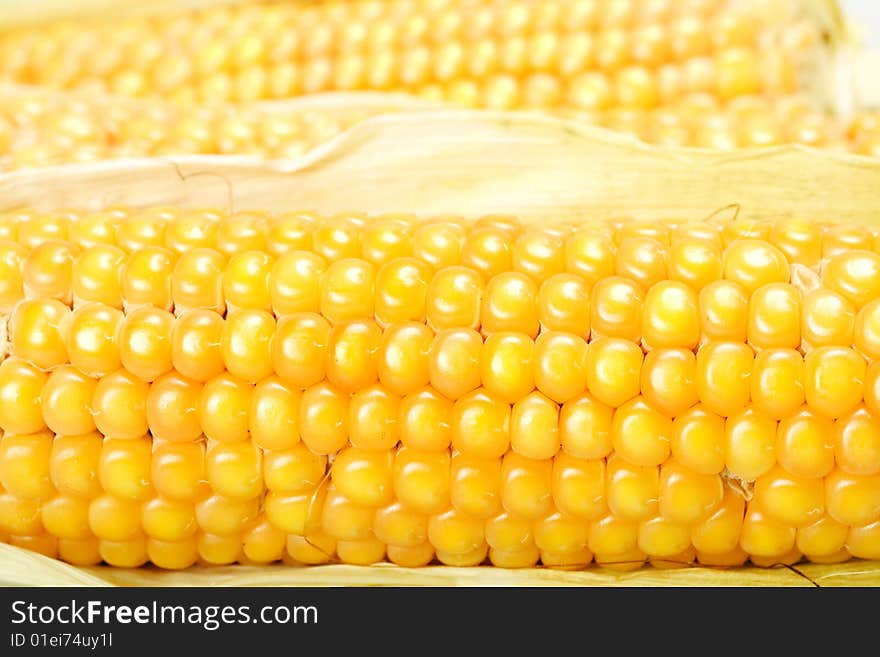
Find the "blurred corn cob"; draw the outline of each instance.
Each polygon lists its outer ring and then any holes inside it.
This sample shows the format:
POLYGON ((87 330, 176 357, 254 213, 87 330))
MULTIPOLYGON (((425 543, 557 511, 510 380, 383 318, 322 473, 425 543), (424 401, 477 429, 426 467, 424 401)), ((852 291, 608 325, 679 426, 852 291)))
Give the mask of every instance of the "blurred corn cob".
POLYGON ((876 229, 855 225, 819 225, 795 219, 709 223, 615 220, 554 226, 525 226, 511 216, 420 221, 410 215, 320 217, 303 211, 282 215, 157 207, 43 214, 23 210, 2 215, 2 308, 9 316, 0 380, 0 539, 78 564, 185 566, 242 562, 426 564, 579 567, 700 562, 717 566, 880 557, 880 240, 876 229))
POLYGON ((188 103, 243 102, 335 90, 397 90, 467 106, 504 109, 571 107, 596 111, 618 106, 650 109, 694 92, 707 92, 723 100, 758 93, 776 95, 808 90, 822 92, 822 59, 831 28, 812 19, 800 0, 368 0, 332 0, 321 2, 262 2, 142 16, 115 15, 80 21, 66 21, 8 30, 0 40, 0 77, 21 83, 104 91, 127 96, 160 96, 188 103))

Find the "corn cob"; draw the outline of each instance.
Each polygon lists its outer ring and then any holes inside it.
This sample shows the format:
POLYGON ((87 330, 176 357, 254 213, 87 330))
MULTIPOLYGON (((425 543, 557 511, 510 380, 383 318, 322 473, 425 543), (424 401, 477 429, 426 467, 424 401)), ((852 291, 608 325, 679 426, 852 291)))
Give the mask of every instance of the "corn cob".
POLYGON ((183 568, 196 563, 376 563, 572 567, 688 563, 718 566, 880 558, 880 240, 876 231, 860 226, 819 225, 791 219, 723 223, 615 220, 537 228, 507 216, 421 220, 406 215, 325 217, 156 207, 109 209, 103 212, 9 213, 0 218, 0 307, 7 336, 0 370, 0 538, 75 564, 183 568))
POLYGON ((804 89, 799 78, 804 68, 817 68, 823 27, 807 18, 798 3, 787 0, 692 0, 673 2, 669 0, 520 0, 385 0, 358 2, 342 0, 325 2, 261 3, 144 17, 113 16, 91 21, 67 21, 7 31, 0 42, 0 77, 14 82, 106 92, 128 96, 160 96, 188 103, 243 102, 335 90, 398 90, 468 106, 507 109, 522 107, 550 108, 564 105, 591 108, 595 105, 652 108, 694 91, 709 91, 724 100, 753 93, 780 94, 804 89))

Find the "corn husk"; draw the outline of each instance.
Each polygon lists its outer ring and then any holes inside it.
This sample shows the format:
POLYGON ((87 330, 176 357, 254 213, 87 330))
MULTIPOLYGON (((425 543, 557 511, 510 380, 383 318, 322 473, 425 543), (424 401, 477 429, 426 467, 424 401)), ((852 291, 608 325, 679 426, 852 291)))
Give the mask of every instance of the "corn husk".
MULTIPOLYGON (((310 209, 326 213, 349 209, 378 212, 450 213, 474 216, 491 212, 514 212, 527 221, 584 221, 594 218, 627 215, 644 218, 670 216, 711 221, 720 218, 795 215, 818 221, 840 221, 879 225, 880 161, 795 147, 747 151, 725 156, 699 151, 671 151, 647 146, 607 132, 531 115, 463 112, 386 115, 370 119, 298 161, 257 164, 244 159, 204 157, 95 163, 0 175, 0 209, 28 206, 47 211, 67 207, 98 208, 111 205, 172 204, 229 208, 310 209)), ((593 567, 580 571, 431 567, 411 571, 386 564, 361 568, 347 565, 192 568, 178 573, 148 567, 134 570, 105 567, 76 568, 8 545, 0 545, 0 585, 234 586, 239 585, 322 586, 356 585, 519 586, 880 586, 880 562, 853 561, 835 565, 800 564, 795 567, 717 569, 701 567, 647 568, 625 573, 593 567)))

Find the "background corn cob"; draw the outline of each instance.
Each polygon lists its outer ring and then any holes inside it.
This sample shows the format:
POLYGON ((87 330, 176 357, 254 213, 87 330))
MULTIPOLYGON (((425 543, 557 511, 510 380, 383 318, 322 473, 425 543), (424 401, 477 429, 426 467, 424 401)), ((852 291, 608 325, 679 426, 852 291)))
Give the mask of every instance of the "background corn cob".
POLYGON ((696 91, 714 94, 722 101, 753 93, 780 94, 806 90, 825 96, 825 41, 834 37, 840 26, 813 20, 804 3, 787 0, 692 0, 673 2, 666 0, 529 0, 517 2, 486 0, 387 0, 342 2, 248 3, 189 12, 62 22, 10 30, 0 40, 0 75, 11 81, 65 88, 79 87, 131 96, 156 95, 185 102, 249 101, 334 90, 398 90, 471 107, 506 109, 522 107, 603 109, 616 106, 650 109, 696 91))
POLYGON ((9 543, 82 564, 140 565, 148 560, 164 568, 236 562, 372 563, 476 565, 486 560, 501 566, 638 566, 647 561, 725 565, 877 558, 880 551, 880 368, 880 257, 875 229, 851 225, 820 225, 792 219, 721 224, 625 220, 536 228, 506 216, 420 221, 410 216, 284 216, 154 207, 143 210, 117 208, 101 213, 8 213, 1 222, 8 346, 0 371, 0 529, 9 543))

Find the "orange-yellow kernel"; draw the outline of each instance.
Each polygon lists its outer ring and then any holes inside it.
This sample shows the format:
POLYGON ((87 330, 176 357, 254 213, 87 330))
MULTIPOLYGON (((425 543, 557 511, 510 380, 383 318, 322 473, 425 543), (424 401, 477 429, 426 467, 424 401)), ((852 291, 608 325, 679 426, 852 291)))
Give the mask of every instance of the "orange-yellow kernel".
POLYGON ((118 342, 122 367, 144 381, 150 382, 172 369, 172 333, 175 323, 174 316, 167 311, 145 306, 127 313, 119 329, 118 342))
POLYGON ((1 492, 0 497, 0 531, 13 536, 18 535, 36 535, 44 533, 40 512, 42 502, 37 499, 29 499, 21 498, 7 492, 1 492))
POLYGON ((506 231, 494 226, 475 226, 466 237, 461 255, 461 264, 475 271, 487 281, 499 274, 511 271, 512 266, 511 242, 513 237, 506 231))
POLYGON ((540 330, 537 311, 537 285, 527 276, 518 272, 504 272, 492 277, 487 285, 482 299, 480 317, 481 329, 484 335, 505 331, 510 331, 523 333, 534 339, 540 330))
POLYGON ((869 251, 853 250, 833 256, 824 263, 821 272, 822 285, 840 294, 852 303, 857 311, 880 296, 880 255, 869 251))
POLYGON ((687 285, 692 289, 698 292, 712 283, 720 279, 722 274, 722 255, 718 241, 689 237, 674 241, 670 249, 668 258, 669 278, 687 285))
POLYGON ((562 512, 572 517, 587 521, 595 519, 604 514, 607 510, 605 494, 605 461, 601 459, 580 459, 561 451, 554 457, 552 477, 552 495, 555 506, 562 512))
POLYGON ((71 276, 71 292, 76 303, 85 302, 99 302, 115 308, 122 308, 122 300, 120 277, 120 269, 126 259, 126 252, 119 248, 109 245, 97 245, 83 250, 78 256, 72 267, 71 276))
POLYGON ((633 464, 641 466, 652 466, 661 464, 669 455, 672 435, 672 420, 649 405, 644 397, 639 396, 618 407, 614 415, 612 426, 612 438, 615 451, 619 456, 633 464))
POLYGON ((519 235, 513 244, 511 253, 513 269, 532 278, 536 283, 540 284, 550 277, 563 271, 563 240, 549 232, 538 229, 531 229, 519 235))
POLYGON ((188 442, 198 439, 202 433, 199 417, 199 406, 203 384, 172 371, 161 376, 152 383, 146 398, 146 417, 152 437, 177 442, 188 442))
POLYGON ((328 338, 325 365, 327 380, 342 391, 353 392, 366 388, 378 380, 378 370, 377 365, 379 346, 382 335, 381 328, 372 320, 351 320, 338 323, 331 329, 328 338))
POLYGON ((101 493, 101 486, 97 476, 102 448, 102 436, 96 432, 79 435, 58 436, 52 441, 49 459, 49 472, 52 483, 60 494, 77 496, 87 498, 95 497, 101 493))
POLYGON ((222 275, 223 293, 229 307, 265 310, 269 310, 271 306, 271 298, 269 288, 270 277, 274 263, 268 254, 258 251, 245 251, 232 256, 228 261, 222 275))
POLYGON ((429 354, 430 346, 434 336, 431 330, 422 323, 406 321, 389 327, 384 331, 379 345, 377 369, 379 381, 392 392, 403 395, 415 392, 427 385, 430 379, 429 354))
POLYGON ((99 497, 94 498, 89 505, 89 527, 96 536, 104 541, 120 542, 134 541, 142 536, 141 523, 141 509, 142 503, 138 501, 121 499, 105 493, 99 497))
POLYGON ((752 504, 757 506, 770 517, 789 526, 802 527, 812 524, 823 516, 825 491, 822 480, 818 478, 809 479, 792 474, 778 465, 756 479, 752 504))
POLYGON ((544 280, 539 290, 537 302, 539 321, 543 331, 558 331, 570 333, 588 340, 590 334, 590 289, 582 278, 573 274, 559 273, 544 280))
POLYGON ((146 436, 136 439, 121 439, 109 438, 104 441, 99 462, 98 477, 101 485, 105 492, 120 499, 135 500, 148 499, 152 492, 151 471, 151 455, 152 443, 150 437, 146 436))
POLYGON ((218 222, 216 234, 216 248, 227 257, 247 251, 266 251, 266 241, 268 218, 260 213, 245 211, 224 217, 218 222))
POLYGON ((307 388, 302 394, 298 416, 300 436, 307 447, 317 454, 334 454, 346 444, 348 439, 349 396, 326 382, 321 382, 307 388))
POLYGON ((595 521, 590 525, 588 543, 588 548, 593 552, 596 563, 604 567, 628 570, 636 569, 642 566, 646 556, 638 547, 638 524, 632 521, 622 519, 609 514, 595 521))
POLYGON ((480 372, 481 356, 483 348, 483 341, 479 334, 471 329, 449 329, 438 332, 430 346, 429 357, 429 376, 431 385, 439 392, 449 398, 455 400, 478 387, 481 381, 480 372))
POLYGON ((522 398, 534 389, 535 384, 532 367, 534 344, 530 337, 522 333, 500 332, 487 337, 480 354, 480 379, 488 392, 509 403, 513 403, 522 398))
POLYGON ((625 237, 618 244, 615 272, 617 276, 630 279, 646 289, 664 280, 668 277, 667 266, 667 253, 666 246, 658 240, 652 237, 634 236, 636 237, 625 237))
POLYGON ((98 303, 90 303, 76 309, 71 315, 63 331, 70 363, 89 376, 101 377, 120 368, 121 364, 117 332, 123 321, 123 313, 117 309, 98 303))
POLYGON ((592 227, 584 227, 571 234, 566 240, 564 250, 566 272, 582 277, 588 286, 592 286, 605 279, 614 275, 617 252, 617 248, 612 238, 592 227))
POLYGON ((377 263, 380 267, 376 275, 375 286, 375 314, 377 322, 384 327, 408 321, 424 322, 426 318, 428 289, 432 279, 429 267, 415 258, 406 257, 392 260, 383 265, 381 262, 377 263))
POLYGON ((721 503, 724 493, 722 479, 716 474, 701 474, 674 460, 669 460, 660 467, 659 502, 659 512, 665 518, 675 523, 690 526, 703 521, 715 511, 721 503))
POLYGON ((165 498, 194 501, 207 492, 205 486, 207 481, 205 473, 205 443, 163 443, 154 448, 151 461, 151 479, 156 492, 165 498))
POLYGON ((855 411, 835 421, 832 434, 834 448, 835 460, 839 468, 848 474, 869 476, 880 473, 880 422, 861 404, 855 411))
POLYGON ((725 425, 722 417, 705 409, 702 405, 695 405, 690 409, 675 417, 673 421, 673 433, 670 447, 672 455, 682 465, 700 474, 709 475, 720 473, 725 468, 724 453, 724 439, 725 425))
POLYGON ((585 361, 587 387, 590 394, 601 402, 612 407, 618 407, 639 394, 640 386, 640 374, 643 363, 643 352, 636 343, 623 339, 603 336, 590 342, 585 361))
POLYGON ((147 538, 147 553, 152 564, 160 568, 170 570, 182 570, 195 564, 198 559, 198 539, 195 536, 177 541, 164 541, 154 538, 147 538))
POLYGON ((428 521, 428 539, 438 552, 438 558, 441 554, 458 555, 466 555, 485 545, 484 528, 482 520, 468 516, 455 509, 451 509, 439 514, 431 515, 428 521))
POLYGON ((750 503, 747 508, 741 531, 740 546, 752 557, 764 557, 772 559, 776 559, 784 556, 795 547, 796 537, 796 528, 785 524, 769 516, 755 505, 750 503))
POLYGON ((880 475, 873 475, 867 476, 846 474, 841 468, 836 468, 825 477, 825 504, 828 515, 838 522, 852 527, 856 527, 875 522, 880 514, 880 475))
POLYGON ((623 339, 638 343, 643 335, 641 325, 644 296, 642 288, 634 281, 617 276, 612 276, 601 280, 594 285, 590 302, 590 321, 592 338, 611 337, 623 339))
POLYGON ((654 466, 640 466, 632 464, 622 457, 617 455, 608 460, 605 476, 605 496, 609 510, 615 517, 632 521, 638 521, 651 517, 657 513, 659 497, 659 479, 658 468, 654 466))
POLYGON ((259 514, 259 498, 246 500, 227 498, 216 493, 197 502, 195 508, 197 521, 200 529, 205 532, 221 535, 240 534, 259 514))
POLYGON ((288 535, 286 541, 286 553, 297 563, 308 565, 317 565, 327 563, 334 559, 337 543, 335 538, 324 532, 310 532, 307 536, 288 535))
POLYGON ((277 377, 270 377, 257 384, 250 394, 250 405, 246 414, 247 428, 254 443, 264 449, 288 449, 299 442, 298 416, 301 400, 300 390, 277 377))
POLYGON ((817 288, 804 294, 801 305, 801 321, 803 344, 809 349, 827 346, 843 346, 853 344, 855 331, 856 313, 852 303, 844 296, 828 288, 817 288))
POLYGON ((849 528, 845 545, 847 552, 854 557, 862 559, 866 559, 875 560, 880 558, 880 520, 861 526, 849 528))
POLYGON ((697 385, 699 398, 708 410, 726 417, 737 413, 747 405, 750 399, 751 376, 753 368, 754 352, 748 345, 737 342, 709 342, 700 348, 697 354, 697 385))
POLYGON ((697 382, 697 367, 696 358, 692 351, 682 348, 661 349, 650 350, 644 360, 641 371, 640 380, 641 393, 650 405, 666 415, 676 417, 698 402, 697 382))
POLYGON ((822 516, 810 524, 798 527, 795 546, 809 558, 822 557, 829 557, 838 553, 847 545, 848 541, 849 528, 826 515, 822 516))
POLYGON ((205 461, 205 470, 207 479, 215 493, 231 499, 249 500, 259 496, 263 490, 262 461, 262 450, 248 441, 232 443, 217 443, 210 446, 207 451, 205 461))
POLYGON ((16 356, 42 369, 47 370, 68 362, 67 348, 63 336, 63 330, 70 318, 70 309, 58 300, 52 299, 34 299, 23 301, 16 306, 11 316, 8 327, 11 351, 16 356))
POLYGON ((399 416, 400 439, 402 444, 419 450, 438 451, 447 449, 452 439, 451 428, 452 402, 428 386, 403 397, 400 403, 399 416))
POLYGON ((778 420, 794 415, 804 402, 804 364, 802 355, 796 350, 788 348, 771 348, 760 351, 756 356, 751 381, 751 399, 756 409, 778 420))
POLYGON ((806 406, 782 419, 779 424, 776 445, 776 457, 781 466, 792 475, 807 478, 822 478, 834 467, 834 448, 833 425, 828 419, 818 415, 806 406))
POLYGON ((747 482, 753 481, 772 468, 776 461, 777 423, 774 419, 750 406, 728 416, 725 427, 724 460, 728 471, 733 475, 747 482))
POLYGON ((491 395, 485 389, 479 388, 457 400, 453 406, 452 421, 452 443, 455 449, 470 455, 486 458, 496 458, 501 456, 507 451, 510 441, 510 426, 511 406, 491 395))
POLYGON ((700 323, 703 335, 707 340, 738 342, 745 342, 747 333, 749 296, 745 288, 738 283, 726 280, 717 280, 710 283, 702 289, 699 296, 700 318, 700 323))
POLYGON ((5 491, 19 498, 45 500, 55 492, 50 469, 50 459, 53 437, 48 431, 30 434, 12 435, 8 433, 0 439, 0 483, 5 491))
POLYGON ((73 264, 79 252, 79 248, 68 242, 48 241, 34 248, 27 256, 22 264, 21 271, 25 296, 29 298, 49 298, 56 299, 67 305, 72 304, 72 293, 71 289, 73 264))
POLYGON ((330 324, 321 316, 314 313, 304 312, 281 317, 278 321, 270 342, 270 350, 273 369, 283 380, 296 387, 304 389, 321 381, 325 376, 326 352, 331 330, 330 324))
POLYGON ((221 338, 224 327, 223 318, 212 310, 200 309, 186 310, 177 317, 171 333, 171 356, 173 368, 180 374, 195 381, 206 381, 224 371, 225 367, 221 350, 221 338))
POLYGON ((745 501, 740 493, 729 487, 725 487, 724 494, 720 504, 712 514, 693 527, 691 533, 692 544, 699 552, 716 555, 728 554, 739 550, 739 540, 745 512, 745 501))
POLYGON ((254 384, 272 374, 273 368, 270 345, 276 326, 274 316, 265 310, 237 309, 229 312, 226 317, 221 335, 220 348, 226 368, 230 373, 254 384))
POLYGON ((349 440, 353 446, 369 450, 385 450, 395 447, 399 441, 400 431, 398 420, 400 415, 400 397, 390 393, 380 386, 375 385, 356 392, 350 399, 348 424, 349 440))
POLYGON ((136 535, 127 539, 119 540, 109 540, 99 536, 99 552, 102 559, 109 565, 124 568, 137 568, 146 563, 149 559, 147 552, 147 540, 145 535, 136 535))
POLYGON ((750 300, 747 333, 748 342, 757 349, 774 348, 784 348, 797 349, 801 344, 801 315, 799 290, 790 284, 775 283, 762 286, 753 292, 750 300))
POLYGON ((316 226, 313 233, 314 249, 316 253, 330 262, 351 258, 360 258, 362 253, 361 244, 361 228, 356 217, 350 217, 342 215, 326 219, 316 226))
POLYGON ((738 238, 728 244, 723 256, 723 275, 725 279, 736 282, 743 286, 750 294, 764 285, 772 283, 788 283, 790 279, 790 268, 784 253, 774 245, 760 239, 744 238, 738 238))
POLYGON ((589 378, 590 356, 587 343, 584 339, 573 334, 553 331, 548 331, 541 334, 536 341, 532 358, 535 384, 539 391, 558 403, 563 403, 583 393, 586 389, 589 378))
POLYGON ((420 226, 413 232, 412 243, 413 256, 426 263, 435 270, 441 269, 459 264, 466 233, 463 225, 450 221, 433 221, 420 226))
POLYGON ((241 539, 241 550, 245 559, 252 563, 267 564, 280 560, 285 550, 286 542, 286 535, 271 524, 266 517, 262 516, 249 527, 248 527, 241 539))
POLYGON ((41 410, 42 391, 48 378, 47 374, 21 359, 11 357, 0 363, 0 427, 6 434, 26 434, 39 432, 46 427, 41 410))
POLYGON ((192 502, 155 497, 142 506, 142 527, 147 536, 164 541, 180 541, 194 536, 198 529, 192 502))
POLYGON ((101 378, 95 385, 89 406, 94 424, 103 435, 114 438, 133 439, 144 435, 149 428, 148 423, 147 409, 149 388, 148 384, 122 369, 101 378))
POLYGON ((559 425, 559 406, 540 392, 534 392, 513 404, 510 422, 510 441, 513 451, 528 458, 537 459, 545 459, 552 458, 560 448, 559 425))
POLYGON ((348 258, 332 262, 323 274, 320 295, 320 313, 332 323, 358 319, 373 320, 375 309, 375 286, 376 274, 373 264, 363 260, 348 258))
POLYGON ((835 419, 853 411, 862 400, 867 366, 864 358, 851 348, 842 347, 824 347, 813 350, 806 355, 804 376, 806 401, 808 406, 819 414, 835 419))
POLYGON ((393 488, 396 499, 407 509, 423 514, 435 514, 449 508, 450 500, 450 479, 451 458, 448 452, 427 452, 402 446, 394 457, 393 472, 393 488))
POLYGON ((129 252, 152 246, 161 246, 164 242, 166 226, 180 216, 180 212, 173 208, 151 207, 134 213, 116 223, 116 240, 121 248, 129 252))
POLYGON ((275 314, 280 318, 288 314, 309 312, 317 313, 321 305, 322 279, 327 268, 327 262, 315 253, 304 251, 292 251, 280 256, 274 263, 270 272, 268 281, 271 306, 275 314))
POLYGON ((28 253, 27 249, 23 245, 13 242, 1 241, 0 246, 0 312, 7 313, 11 312, 19 301, 24 298, 22 265, 28 253))
POLYGON ((222 314, 225 310, 225 302, 223 294, 222 273, 225 267, 226 260, 222 254, 215 250, 203 248, 195 248, 182 253, 175 263, 171 279, 172 298, 176 313, 189 309, 198 308, 212 310, 222 314))
POLYGON ((653 558, 672 558, 685 552, 690 546, 690 533, 687 525, 673 521, 663 516, 656 516, 639 522, 638 539, 638 546, 641 551, 653 558))
POLYGON ((426 516, 408 509, 397 501, 383 507, 376 509, 373 519, 373 531, 377 539, 390 546, 405 548, 415 548, 422 545, 427 539, 428 520, 426 516))
POLYGON ((338 540, 353 541, 362 540, 372 536, 372 521, 375 510, 371 507, 366 507, 355 504, 331 486, 327 492, 321 516, 321 529, 338 540))
POLYGON ((435 331, 457 328, 478 328, 480 323, 480 311, 484 290, 484 282, 478 273, 472 269, 460 266, 451 266, 439 270, 432 278, 428 287, 426 303, 426 316, 428 325, 435 331))
POLYGON ((821 229, 815 222, 794 218, 787 218, 773 222, 769 237, 770 241, 786 255, 790 262, 804 265, 810 267, 817 265, 822 257, 822 240, 821 229))

